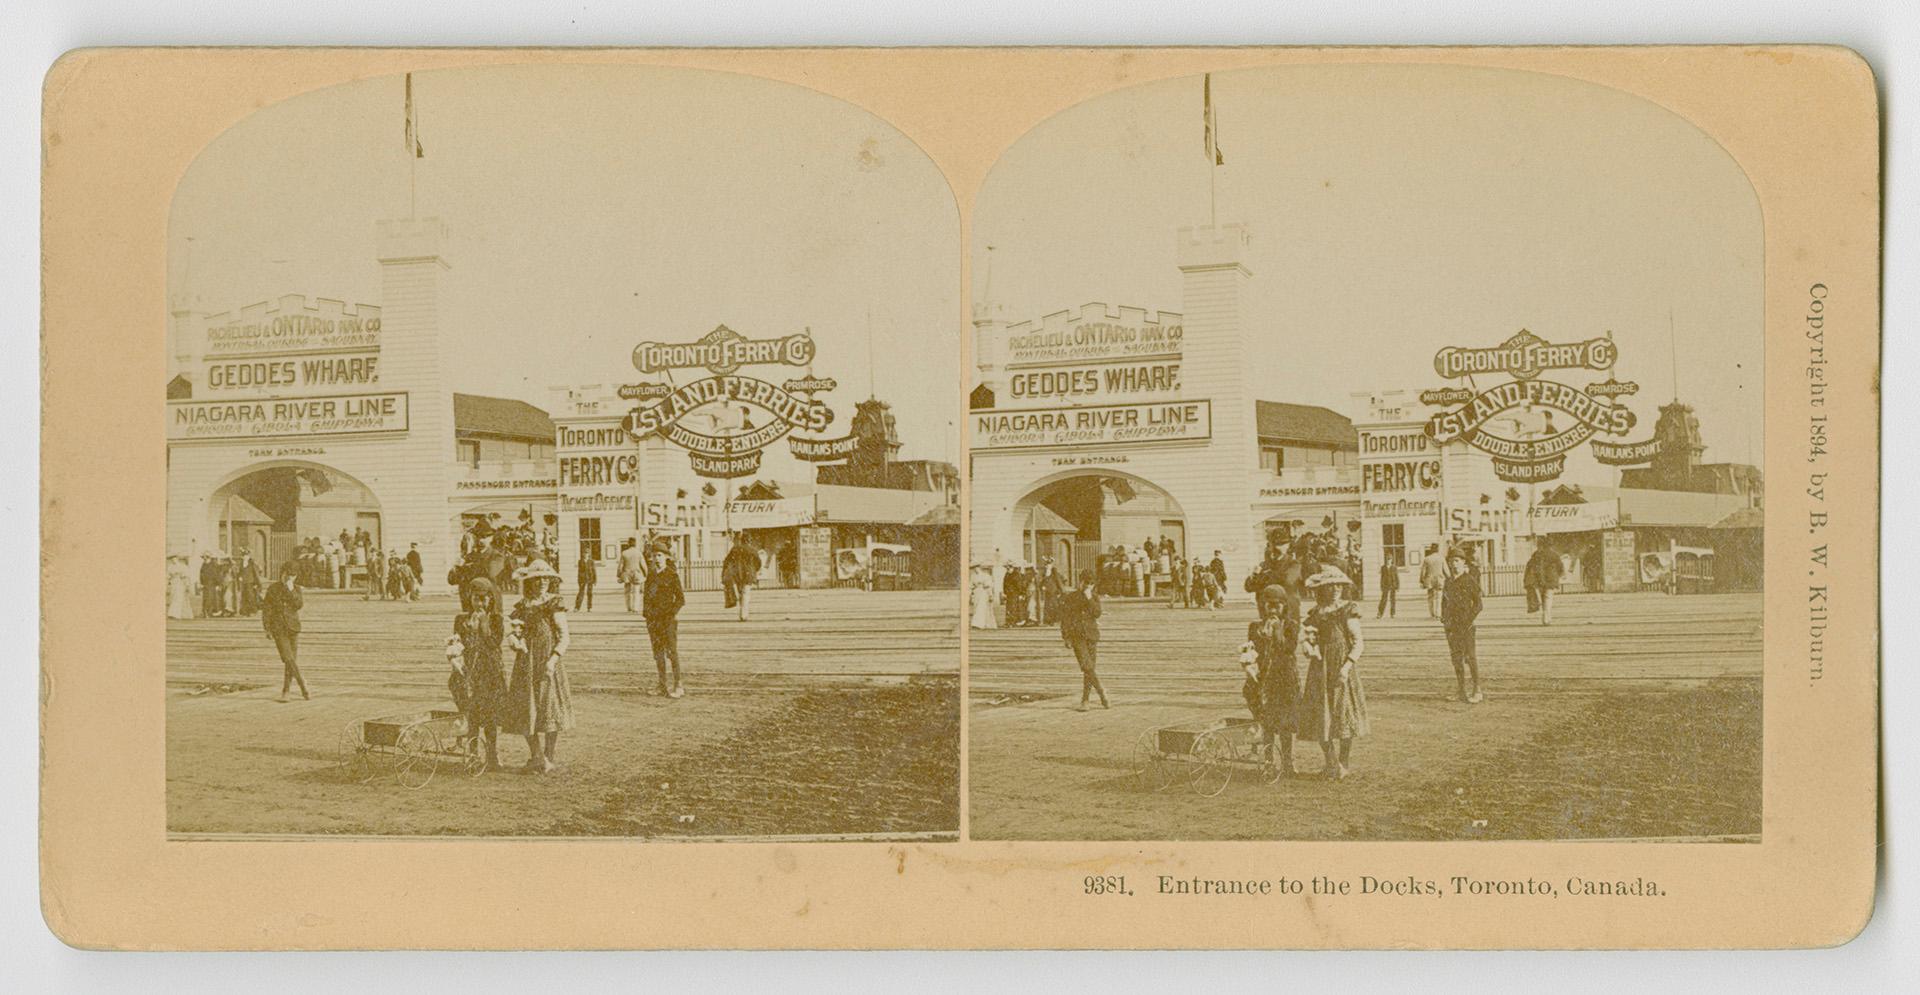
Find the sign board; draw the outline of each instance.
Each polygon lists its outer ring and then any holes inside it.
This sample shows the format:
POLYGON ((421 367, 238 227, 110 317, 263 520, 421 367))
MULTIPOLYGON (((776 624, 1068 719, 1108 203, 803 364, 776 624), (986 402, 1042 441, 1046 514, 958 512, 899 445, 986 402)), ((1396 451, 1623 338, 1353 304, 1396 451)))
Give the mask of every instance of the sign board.
POLYGON ((377 349, 380 339, 381 319, 377 317, 314 315, 295 313, 241 320, 206 328, 206 356, 211 357, 247 356, 336 350, 367 351, 377 349))
POLYGON ((1106 444, 1199 441, 1211 438, 1211 406, 1209 400, 1194 400, 1089 406, 981 411, 972 413, 972 447, 977 450, 996 450, 1106 444))
POLYGON ((1457 534, 1546 534, 1600 531, 1617 527, 1619 523, 1618 503, 1614 500, 1567 505, 1537 505, 1532 509, 1530 526, 1528 510, 1522 507, 1451 507, 1446 509, 1442 524, 1443 531, 1457 534))
POLYGON ((631 493, 616 493, 598 492, 583 494, 568 494, 564 492, 558 495, 558 511, 565 513, 595 514, 605 512, 622 511, 631 512, 635 509, 636 496, 631 493))
POLYGON ((717 375, 730 374, 747 365, 783 364, 793 366, 807 366, 813 361, 815 346, 809 334, 795 334, 776 339, 749 339, 724 325, 720 325, 699 340, 687 343, 640 342, 634 349, 632 360, 636 369, 645 374, 653 374, 672 369, 705 368, 717 375))
POLYGON ((724 525, 736 530, 746 529, 777 528, 811 524, 815 521, 815 502, 810 496, 764 500, 736 500, 726 504, 724 525))
POLYGON ((1616 528, 1620 521, 1617 500, 1611 500, 1563 505, 1536 505, 1532 510, 1532 531, 1537 533, 1587 532, 1616 528))
POLYGON ((638 473, 638 455, 634 453, 606 453, 602 454, 561 455, 557 461, 558 470, 557 483, 560 488, 580 488, 616 485, 632 485, 638 473))
POLYGON ((1007 399, 1017 403, 1101 400, 1107 399, 1164 397, 1178 395, 1181 386, 1180 361, 1176 359, 1145 362, 1040 366, 1011 371, 1007 378, 1007 399))
POLYGON ((1079 321, 1062 328, 1026 331, 1022 325, 1009 328, 1007 360, 1010 367, 1029 364, 1048 364, 1077 361, 1110 361, 1148 358, 1178 358, 1183 352, 1183 326, 1152 323, 1128 325, 1106 320, 1079 321))
MULTIPOLYGON (((815 395, 836 388, 836 381, 812 376, 811 365, 816 349, 809 333, 754 341, 723 325, 692 343, 641 342, 634 350, 633 363, 641 372, 650 374, 680 368, 705 368, 715 374, 680 386, 655 383, 621 385, 619 396, 641 402, 622 421, 622 429, 635 441, 657 435, 687 451, 694 473, 706 477, 728 479, 758 474, 765 448, 795 430, 821 432, 833 421, 834 411, 815 395), (808 366, 807 376, 776 383, 735 373, 744 365, 808 366), (693 429, 688 417, 703 409, 718 415, 703 422, 704 432, 693 429)), ((854 440, 795 437, 789 440, 797 459, 822 462, 846 459, 856 447, 854 440)))
MULTIPOLYGON (((1637 384, 1616 380, 1611 373, 1619 353, 1610 335, 1571 343, 1552 343, 1524 329, 1497 346, 1484 348, 1450 347, 1438 351, 1433 362, 1436 372, 1448 379, 1469 378, 1469 388, 1456 386, 1422 392, 1422 402, 1444 407, 1427 421, 1426 433, 1439 444, 1461 439, 1491 455, 1496 476, 1505 481, 1533 483, 1556 479, 1563 472, 1567 453, 1599 436, 1623 436, 1633 428, 1637 418, 1619 399, 1637 392, 1637 384), (1543 372, 1559 369, 1606 370, 1608 379, 1581 387, 1539 378, 1543 372), (1513 379, 1482 389, 1470 379, 1476 374, 1506 374, 1513 379)), ((1596 440, 1596 456, 1613 463, 1627 463, 1644 454, 1649 459, 1657 446, 1627 446, 1596 440)))
POLYGON ((1256 500, 1279 500, 1310 499, 1332 497, 1353 497, 1361 493, 1361 486, 1357 483, 1337 483, 1333 484, 1311 485, 1260 484, 1256 489, 1256 500))
POLYGON ((378 383, 378 352, 367 351, 291 357, 232 359, 211 361, 206 364, 200 384, 204 394, 258 396, 272 394, 298 393, 315 390, 364 389, 378 383))
POLYGON ((532 490, 544 493, 555 490, 556 482, 553 478, 514 478, 510 479, 494 479, 460 480, 454 482, 454 486, 457 491, 515 491, 532 490))
POLYGON ((294 437, 407 431, 408 425, 408 396, 407 392, 246 400, 205 400, 168 402, 167 428, 169 441, 187 441, 294 437))

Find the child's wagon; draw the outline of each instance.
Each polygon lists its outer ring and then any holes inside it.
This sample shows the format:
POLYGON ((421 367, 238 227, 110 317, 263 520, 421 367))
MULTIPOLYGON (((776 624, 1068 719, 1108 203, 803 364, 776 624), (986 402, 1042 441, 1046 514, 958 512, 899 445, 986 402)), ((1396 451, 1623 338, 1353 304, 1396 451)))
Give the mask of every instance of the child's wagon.
POLYGON ((425 710, 350 722, 342 732, 340 752, 341 767, 351 779, 365 783, 387 774, 408 788, 423 788, 441 768, 477 777, 486 767, 475 737, 469 735, 466 719, 461 711, 425 710))
POLYGON ((1250 718, 1232 717, 1156 727, 1145 731, 1136 743, 1135 756, 1137 775, 1143 788, 1161 792, 1183 784, 1198 794, 1211 797, 1222 793, 1236 776, 1270 784, 1278 779, 1279 767, 1273 762, 1270 749, 1262 742, 1260 726, 1250 718))

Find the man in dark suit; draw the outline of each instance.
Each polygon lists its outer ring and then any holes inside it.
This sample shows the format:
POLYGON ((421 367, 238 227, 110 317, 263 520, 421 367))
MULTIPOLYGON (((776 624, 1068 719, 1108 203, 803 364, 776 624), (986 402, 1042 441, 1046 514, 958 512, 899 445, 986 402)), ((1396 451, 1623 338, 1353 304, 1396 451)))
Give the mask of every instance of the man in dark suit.
POLYGON ((1479 574, 1474 570, 1466 547, 1456 546, 1447 555, 1448 577, 1441 593, 1441 616, 1456 676, 1458 700, 1477 704, 1484 700, 1480 690, 1477 663, 1475 621, 1482 608, 1479 574), (1467 687, 1471 678, 1471 692, 1467 687))
POLYGON ((1060 601, 1058 615, 1063 641, 1072 649, 1083 676, 1082 698, 1077 711, 1087 711, 1089 695, 1097 692, 1103 709, 1111 707, 1096 674, 1097 654, 1101 608, 1094 575, 1089 571, 1082 571, 1078 589, 1065 595, 1060 601))
POLYGON ((282 570, 280 578, 266 590, 262 615, 264 630, 274 644, 283 663, 283 687, 278 701, 287 702, 289 688, 297 681, 303 698, 310 700, 310 695, 296 661, 298 636, 302 629, 299 614, 303 606, 303 596, 296 578, 297 567, 289 562, 282 570))
POLYGON ((1214 550, 1208 569, 1215 576, 1217 593, 1215 603, 1215 607, 1224 606, 1224 593, 1227 589, 1228 571, 1223 559, 1221 550, 1214 550))
POLYGON ((681 661, 677 643, 677 615, 685 603, 684 592, 671 558, 665 549, 656 547, 648 553, 649 567, 645 579, 642 601, 642 611, 649 637, 658 675, 656 694, 677 699, 684 695, 681 683, 681 661), (671 658, 672 686, 668 687, 668 662, 671 658))
POLYGON ((202 617, 210 618, 219 616, 223 610, 220 587, 221 573, 219 562, 211 553, 202 553, 202 561, 199 573, 202 601, 202 617))
POLYGON ((1559 557, 1543 544, 1530 557, 1523 570, 1523 582, 1528 604, 1528 613, 1542 613, 1542 624, 1551 624, 1553 596, 1562 581, 1563 567, 1559 557))
POLYGON ((749 619, 751 590, 759 575, 760 563, 758 555, 742 534, 736 533, 732 544, 723 560, 722 575, 726 606, 737 608, 737 618, 743 622, 749 619))
POLYGON ((1399 586, 1399 571, 1391 557, 1384 555, 1380 575, 1380 598, 1376 618, 1386 617, 1390 615, 1397 617, 1397 593, 1399 586))
POLYGON ((597 563, 595 559, 595 545, 582 541, 576 569, 577 590, 574 608, 576 612, 582 610, 583 602, 587 611, 592 611, 593 589, 597 581, 597 563))

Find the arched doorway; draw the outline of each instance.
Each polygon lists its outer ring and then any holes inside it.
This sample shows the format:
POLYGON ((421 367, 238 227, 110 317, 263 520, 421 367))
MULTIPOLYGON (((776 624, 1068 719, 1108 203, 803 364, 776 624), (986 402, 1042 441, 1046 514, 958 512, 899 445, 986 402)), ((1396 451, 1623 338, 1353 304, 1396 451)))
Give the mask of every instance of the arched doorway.
POLYGON ((1033 564, 1050 557, 1065 576, 1076 576, 1080 570, 1092 569, 1099 555, 1121 547, 1137 552, 1150 538, 1157 547, 1170 542, 1173 548, 1165 558, 1156 558, 1156 573, 1161 560, 1195 555, 1189 547, 1186 516, 1178 502, 1165 490, 1137 476, 1103 471, 1083 471, 1051 478, 1035 487, 1013 505, 1014 533, 1020 536, 1020 558, 1033 564))
MULTIPOLYGON (((215 489, 209 502, 210 531, 219 550, 228 556, 250 551, 267 577, 276 575, 281 565, 296 558, 300 546, 314 540, 337 539, 343 531, 353 538, 365 531, 372 549, 384 549, 380 504, 369 487, 333 468, 311 463, 277 463, 250 468, 215 489)), ((329 577, 302 577, 303 585, 322 588, 338 586, 338 571, 329 577)))

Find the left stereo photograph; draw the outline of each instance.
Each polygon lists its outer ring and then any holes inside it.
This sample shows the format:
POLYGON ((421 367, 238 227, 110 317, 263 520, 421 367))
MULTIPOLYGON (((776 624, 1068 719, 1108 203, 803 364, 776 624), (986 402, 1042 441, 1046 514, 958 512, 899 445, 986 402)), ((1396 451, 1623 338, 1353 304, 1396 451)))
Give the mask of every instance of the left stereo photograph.
POLYGON ((776 81, 688 69, 547 66, 449 70, 367 78, 266 106, 212 141, 180 181, 170 215, 168 245, 166 712, 167 831, 173 839, 326 836, 625 837, 640 839, 954 840, 959 828, 959 220, 940 169, 905 135, 852 104, 776 81))

